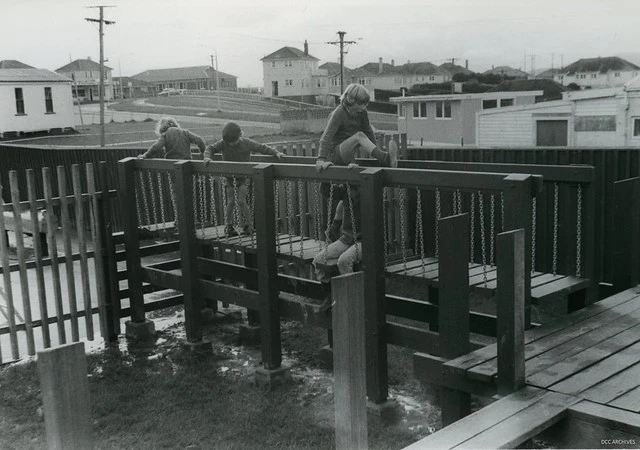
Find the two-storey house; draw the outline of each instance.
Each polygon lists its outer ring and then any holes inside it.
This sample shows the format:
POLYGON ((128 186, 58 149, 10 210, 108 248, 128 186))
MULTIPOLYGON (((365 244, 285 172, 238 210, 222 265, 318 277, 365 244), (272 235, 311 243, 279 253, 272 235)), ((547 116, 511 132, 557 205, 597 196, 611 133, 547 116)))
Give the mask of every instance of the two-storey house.
MULTIPOLYGON (((98 101, 100 96, 99 92, 100 84, 100 64, 88 58, 86 59, 78 59, 55 70, 56 73, 73 80, 73 97, 78 101, 98 101)), ((112 76, 112 68, 104 65, 104 100, 114 100, 114 86, 112 76)))
POLYGON ((640 67, 630 62, 618 57, 598 57, 581 59, 565 67, 558 73, 554 76, 554 80, 565 86, 574 83, 584 89, 615 87, 620 87, 640 74, 640 67))

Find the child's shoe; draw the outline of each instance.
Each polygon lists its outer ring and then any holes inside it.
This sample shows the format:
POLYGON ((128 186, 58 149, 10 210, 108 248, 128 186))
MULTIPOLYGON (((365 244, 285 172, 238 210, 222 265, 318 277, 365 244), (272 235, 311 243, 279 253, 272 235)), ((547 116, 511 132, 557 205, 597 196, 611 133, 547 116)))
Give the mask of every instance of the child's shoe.
POLYGON ((238 236, 238 234, 234 227, 230 225, 228 225, 225 229, 225 233, 228 238, 238 236))
POLYGON ((398 166, 398 155, 399 151, 397 142, 393 139, 389 141, 388 149, 389 157, 389 166, 393 168, 397 168, 398 166))

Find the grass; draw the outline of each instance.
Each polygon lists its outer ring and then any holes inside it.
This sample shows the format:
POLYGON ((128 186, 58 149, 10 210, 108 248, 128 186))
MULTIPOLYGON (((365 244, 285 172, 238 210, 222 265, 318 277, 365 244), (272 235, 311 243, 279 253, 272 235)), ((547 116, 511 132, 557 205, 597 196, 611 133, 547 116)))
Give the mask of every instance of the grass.
MULTIPOLYGON (((95 449, 219 448, 232 449, 259 449, 270 448, 321 449, 334 448, 333 376, 319 357, 318 351, 326 342, 326 331, 303 326, 297 322, 283 321, 283 363, 291 368, 292 381, 283 386, 267 390, 254 382, 254 370, 261 365, 259 347, 239 345, 237 341, 239 322, 227 319, 206 327, 206 338, 213 342, 213 354, 199 355, 185 350, 181 343, 184 336, 183 324, 174 321, 159 331, 155 343, 131 345, 124 340, 88 355, 88 367, 95 449)), ((432 431, 440 419, 433 390, 418 383, 412 376, 411 352, 390 346, 390 388, 392 396, 404 399, 405 413, 399 422, 386 423, 371 415, 368 422, 370 448, 401 449, 432 431)), ((0 449, 39 449, 46 448, 44 422, 41 412, 41 398, 36 363, 32 362, 0 368, 0 449)), ((176 317, 181 320, 181 308, 176 308, 176 317)))

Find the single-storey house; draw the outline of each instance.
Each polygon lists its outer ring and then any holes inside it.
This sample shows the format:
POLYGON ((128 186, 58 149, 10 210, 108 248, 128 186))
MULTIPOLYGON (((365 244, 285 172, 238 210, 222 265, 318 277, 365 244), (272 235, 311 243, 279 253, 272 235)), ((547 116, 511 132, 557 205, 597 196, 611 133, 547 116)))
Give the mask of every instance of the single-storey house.
POLYGON ((0 137, 15 136, 31 132, 71 129, 75 128, 71 87, 71 80, 46 69, 24 68, 0 69, 0 137))
POLYGON ((166 88, 184 89, 193 90, 214 90, 217 82, 221 91, 237 91, 237 77, 229 74, 214 70, 211 66, 191 66, 185 67, 147 70, 130 77, 132 78, 147 83, 155 87, 155 91, 159 92, 166 88))
POLYGON ((425 142, 443 144, 472 145, 476 143, 476 113, 483 110, 498 109, 515 105, 527 105, 534 104, 536 97, 542 95, 543 91, 513 91, 511 92, 501 92, 462 94, 428 95, 405 97, 392 97, 390 101, 398 104, 398 132, 407 134, 408 141, 415 142, 425 142))
POLYGON ((478 111, 477 116, 477 145, 484 147, 529 147, 533 146, 604 147, 640 147, 640 76, 628 82, 624 87, 567 92, 563 93, 563 100, 513 107, 498 110, 478 111))

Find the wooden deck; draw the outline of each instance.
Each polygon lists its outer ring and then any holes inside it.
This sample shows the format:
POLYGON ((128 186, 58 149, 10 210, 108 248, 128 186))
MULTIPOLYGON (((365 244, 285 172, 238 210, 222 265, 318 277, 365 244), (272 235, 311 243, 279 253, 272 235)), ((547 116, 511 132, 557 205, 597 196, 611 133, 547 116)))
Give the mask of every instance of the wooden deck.
MULTIPOLYGON (((605 430, 618 430, 620 436, 640 436, 640 291, 637 287, 619 293, 551 323, 526 332, 524 348, 526 387, 414 444, 411 448, 440 448, 467 447, 482 448, 518 445, 562 419, 567 417, 590 423, 605 430)), ((497 346, 491 345, 443 363, 436 383, 449 388, 489 396, 497 394, 497 346)), ((434 368, 433 359, 416 353, 416 374, 433 378, 434 368)), ((601 447, 600 441, 592 441, 590 447, 601 447)), ((616 438, 615 432, 601 438, 616 438)), ((640 444, 640 438, 636 440, 632 448, 640 444)))

